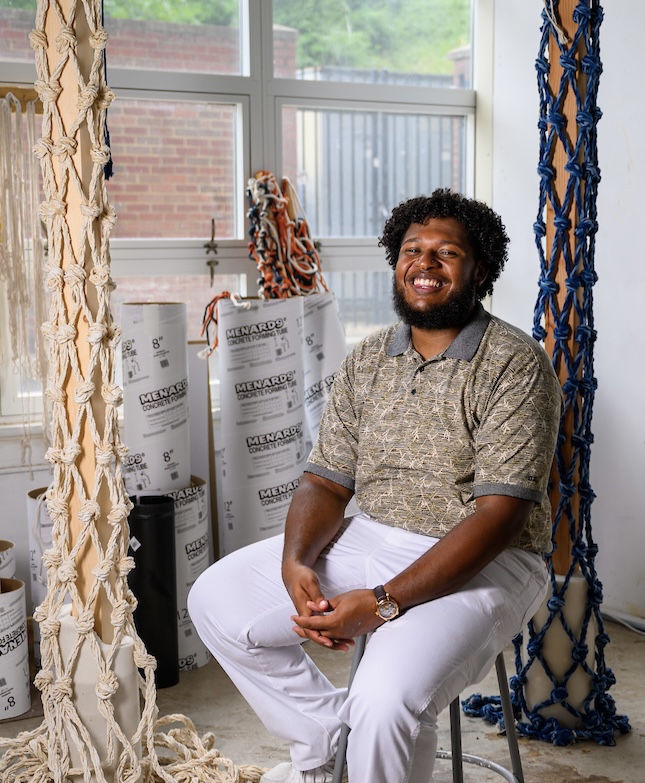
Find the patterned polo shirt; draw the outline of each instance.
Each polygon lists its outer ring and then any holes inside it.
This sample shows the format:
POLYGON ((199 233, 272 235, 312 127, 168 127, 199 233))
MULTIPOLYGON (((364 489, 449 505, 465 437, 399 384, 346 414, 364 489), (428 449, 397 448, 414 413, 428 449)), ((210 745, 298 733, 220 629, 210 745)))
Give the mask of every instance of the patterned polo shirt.
POLYGON ((471 321, 461 330, 450 346, 437 356, 425 361, 413 347, 409 327, 403 324, 391 325, 366 338, 347 356, 336 375, 317 438, 305 469, 354 491, 359 509, 376 521, 439 538, 475 510, 475 498, 488 495, 505 495, 535 501, 529 520, 516 545, 541 554, 551 551, 551 509, 546 490, 557 437, 562 401, 561 388, 546 351, 527 334, 489 314, 479 304, 471 321))

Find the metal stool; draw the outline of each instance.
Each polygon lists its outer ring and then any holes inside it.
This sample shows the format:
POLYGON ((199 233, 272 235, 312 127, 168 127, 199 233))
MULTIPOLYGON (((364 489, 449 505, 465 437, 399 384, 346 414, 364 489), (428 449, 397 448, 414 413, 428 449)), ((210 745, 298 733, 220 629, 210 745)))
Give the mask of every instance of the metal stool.
MULTIPOLYGON (((449 706, 451 742, 451 751, 437 750, 436 758, 452 760, 453 783, 464 783, 463 762, 480 766, 495 772, 510 783, 524 783, 524 780, 506 671, 503 655, 501 652, 495 662, 512 770, 511 771, 494 762, 471 754, 463 753, 461 738, 461 726, 459 697, 455 698, 449 706)), ((340 735, 333 776, 333 783, 341 783, 345 767, 349 727, 343 723, 340 735)), ((362 636, 356 640, 349 677, 348 688, 350 688, 355 674, 365 649, 366 637, 362 636)))

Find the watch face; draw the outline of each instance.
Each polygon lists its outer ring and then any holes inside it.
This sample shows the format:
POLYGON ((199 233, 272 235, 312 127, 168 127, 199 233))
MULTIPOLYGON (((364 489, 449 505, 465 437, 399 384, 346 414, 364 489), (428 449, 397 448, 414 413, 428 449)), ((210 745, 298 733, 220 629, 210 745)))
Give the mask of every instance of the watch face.
POLYGON ((393 601, 388 599, 379 602, 378 609, 378 613, 381 618, 385 620, 390 620, 397 616, 399 612, 399 608, 397 604, 393 601))

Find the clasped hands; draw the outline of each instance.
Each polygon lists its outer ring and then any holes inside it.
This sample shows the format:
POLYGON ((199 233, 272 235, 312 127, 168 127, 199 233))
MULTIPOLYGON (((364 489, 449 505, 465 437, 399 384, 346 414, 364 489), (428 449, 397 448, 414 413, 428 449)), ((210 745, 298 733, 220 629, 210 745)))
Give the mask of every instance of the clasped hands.
POLYGON ((291 616, 294 632, 303 639, 309 639, 332 650, 347 651, 356 637, 369 633, 384 623, 376 614, 376 602, 373 590, 367 589, 355 589, 328 599, 323 595, 317 575, 313 569, 300 565, 282 568, 284 581, 296 609, 296 614, 291 616))

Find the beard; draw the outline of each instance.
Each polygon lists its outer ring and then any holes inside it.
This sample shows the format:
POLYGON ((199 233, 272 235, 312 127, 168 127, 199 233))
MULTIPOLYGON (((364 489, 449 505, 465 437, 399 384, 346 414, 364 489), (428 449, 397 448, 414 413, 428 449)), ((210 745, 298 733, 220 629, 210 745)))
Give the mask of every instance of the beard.
POLYGON ((463 288, 456 292, 445 302, 430 306, 424 310, 412 308, 405 299, 404 293, 400 290, 395 277, 393 278, 392 297, 394 310, 404 323, 409 326, 425 330, 455 328, 464 326, 470 318, 477 301, 476 286, 474 280, 469 281, 463 288))

